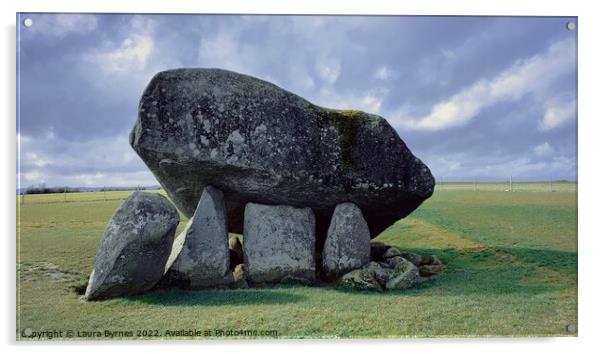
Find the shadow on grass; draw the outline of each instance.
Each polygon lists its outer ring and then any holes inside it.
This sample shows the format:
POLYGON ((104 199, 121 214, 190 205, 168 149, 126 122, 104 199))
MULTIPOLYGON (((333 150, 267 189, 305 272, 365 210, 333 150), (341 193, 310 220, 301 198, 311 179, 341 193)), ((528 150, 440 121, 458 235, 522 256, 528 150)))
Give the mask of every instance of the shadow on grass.
MULTIPOLYGON (((451 296, 481 294, 520 294, 526 296, 553 291, 559 291, 576 288, 577 280, 577 253, 551 250, 520 248, 507 248, 489 247, 487 248, 461 250, 447 249, 404 248, 403 250, 420 254, 433 254, 438 256, 447 267, 445 272, 418 285, 413 288, 399 291, 388 291, 381 293, 369 293, 373 296, 451 296)), ((337 288, 338 292, 353 294, 366 294, 369 292, 351 291, 337 288)))
POLYGON ((159 290, 154 292, 139 296, 124 298, 124 301, 132 301, 165 306, 206 306, 241 305, 239 306, 258 304, 265 305, 294 303, 306 300, 305 296, 293 294, 282 288, 265 288, 261 289, 214 289, 198 291, 191 291, 179 289, 159 290))

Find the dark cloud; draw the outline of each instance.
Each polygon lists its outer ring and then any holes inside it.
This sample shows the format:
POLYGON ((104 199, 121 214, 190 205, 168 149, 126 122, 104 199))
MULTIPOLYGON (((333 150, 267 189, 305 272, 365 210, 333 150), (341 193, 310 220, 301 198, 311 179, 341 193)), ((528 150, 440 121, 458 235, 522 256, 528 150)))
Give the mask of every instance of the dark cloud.
MULTIPOLYGON (((21 165, 20 184, 84 185, 156 184, 154 178, 127 144, 127 134, 135 119, 138 99, 148 80, 158 71, 176 67, 223 67, 268 79, 323 106, 361 109, 380 114, 389 119, 414 152, 431 166, 438 180, 505 179, 509 174, 525 180, 576 178, 576 117, 571 110, 576 99, 576 53, 564 51, 570 58, 564 61, 546 55, 555 45, 570 46, 576 42, 576 32, 564 29, 567 18, 495 17, 302 16, 114 15, 53 15, 31 14, 34 24, 31 29, 20 28, 19 52, 21 165), (481 96, 488 100, 453 124, 421 125, 437 104, 449 102, 478 103, 481 96), (520 75, 527 76, 548 60, 553 70, 520 84, 515 95, 505 86, 503 95, 492 91, 506 84, 499 76, 523 65, 526 69, 520 75), (490 84, 489 93, 475 95, 475 87, 482 82, 490 84), (536 62, 533 67, 525 65, 530 60, 536 62), (417 119, 409 122, 407 115, 417 119)), ((454 119, 454 110, 445 112, 445 119, 454 119)))

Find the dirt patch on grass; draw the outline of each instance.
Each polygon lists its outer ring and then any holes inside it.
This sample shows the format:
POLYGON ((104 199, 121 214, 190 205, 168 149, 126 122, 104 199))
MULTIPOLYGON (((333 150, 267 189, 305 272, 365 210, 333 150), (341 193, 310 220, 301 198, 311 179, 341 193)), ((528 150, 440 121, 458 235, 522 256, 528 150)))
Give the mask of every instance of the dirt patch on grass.
POLYGON ((67 282, 80 281, 86 278, 78 272, 69 271, 60 269, 59 266, 49 262, 36 262, 32 263, 22 263, 18 270, 19 281, 33 281, 40 280, 41 278, 59 282, 67 282))

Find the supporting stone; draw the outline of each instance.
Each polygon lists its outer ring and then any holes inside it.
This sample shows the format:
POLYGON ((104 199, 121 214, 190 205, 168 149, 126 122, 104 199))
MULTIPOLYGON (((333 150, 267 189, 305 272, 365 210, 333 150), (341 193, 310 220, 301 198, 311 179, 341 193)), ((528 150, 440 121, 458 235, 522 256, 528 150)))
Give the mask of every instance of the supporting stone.
POLYGON ((311 282, 315 279, 315 218, 311 209, 307 208, 300 209, 284 205, 274 206, 250 203, 245 207, 243 246, 243 256, 248 281, 252 284, 277 282, 293 277, 299 279, 304 279, 311 282))
POLYGON ((97 252, 95 266, 89 280, 84 299, 93 300, 117 296, 139 294, 152 288, 161 278, 172 247, 176 228, 179 222, 179 214, 173 205, 162 195, 154 193, 133 192, 124 202, 114 214, 106 227, 97 252))
POLYGON ((358 269, 366 264, 370 261, 370 232, 367 224, 363 217, 360 209, 354 203, 342 203, 336 207, 330 223, 322 254, 322 272, 327 279, 334 279, 354 269, 358 269))
POLYGON ((165 276, 174 279, 177 284, 187 286, 191 288, 203 288, 228 285, 233 282, 232 273, 230 269, 230 255, 228 245, 228 237, 226 211, 222 191, 208 185, 203 192, 195 212, 187 228, 181 248, 173 263, 165 276))

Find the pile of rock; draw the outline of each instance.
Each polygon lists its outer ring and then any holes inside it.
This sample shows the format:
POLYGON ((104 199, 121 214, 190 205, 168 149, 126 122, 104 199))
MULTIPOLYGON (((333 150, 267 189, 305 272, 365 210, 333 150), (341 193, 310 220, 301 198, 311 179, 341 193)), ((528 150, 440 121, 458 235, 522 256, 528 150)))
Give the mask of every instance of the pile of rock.
POLYGON ((130 144, 154 174, 175 205, 189 220, 183 232, 174 238, 179 219, 178 211, 163 195, 135 192, 114 214, 105 231, 85 296, 89 300, 144 292, 154 287, 178 287, 196 289, 211 287, 243 287, 291 281, 313 284, 318 280, 336 282, 343 287, 384 289, 399 289, 411 286, 423 276, 439 273, 443 265, 431 258, 412 255, 395 254, 396 249, 382 246, 383 253, 375 257, 376 248, 370 241, 393 223, 408 215, 433 193, 434 179, 427 166, 415 157, 384 118, 362 112, 322 108, 263 80, 219 69, 179 69, 158 73, 151 81, 140 99, 138 118, 130 134, 130 144), (229 232, 243 235, 229 238, 229 232))
POLYGON ((372 261, 358 269, 352 271, 342 276, 337 283, 338 287, 365 290, 372 290, 377 291, 406 289, 424 281, 433 276, 441 273, 446 268, 436 255, 422 255, 406 252, 401 252, 396 248, 384 244, 379 242, 373 242, 371 246, 371 251, 372 261))

